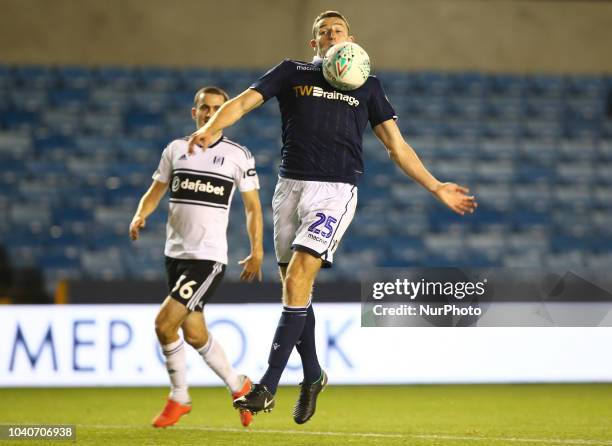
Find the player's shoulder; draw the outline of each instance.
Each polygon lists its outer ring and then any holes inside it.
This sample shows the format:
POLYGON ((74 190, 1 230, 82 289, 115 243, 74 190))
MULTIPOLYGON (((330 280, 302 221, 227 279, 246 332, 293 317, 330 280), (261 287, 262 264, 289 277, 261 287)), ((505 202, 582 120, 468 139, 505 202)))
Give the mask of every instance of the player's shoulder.
POLYGON ((376 76, 377 75, 370 74, 367 79, 366 82, 369 86, 376 88, 380 88, 382 85, 381 79, 376 76))
POLYGON ((249 150, 244 146, 230 139, 223 135, 219 142, 219 146, 222 146, 226 152, 232 156, 236 157, 240 159, 245 159, 249 160, 253 158, 253 156, 249 150))
POLYGON ((172 140, 167 144, 166 148, 170 150, 188 146, 189 136, 186 136, 182 137, 176 138, 172 140))
POLYGON ((180 137, 169 141, 165 147, 164 150, 169 156, 173 156, 177 153, 185 152, 188 147, 189 135, 184 137, 180 137))

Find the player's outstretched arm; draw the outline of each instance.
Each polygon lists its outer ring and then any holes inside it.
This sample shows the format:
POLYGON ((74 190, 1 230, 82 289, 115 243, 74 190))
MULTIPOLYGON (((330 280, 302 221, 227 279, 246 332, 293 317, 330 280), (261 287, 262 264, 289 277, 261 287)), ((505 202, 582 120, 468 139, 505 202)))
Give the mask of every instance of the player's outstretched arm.
POLYGON ((129 230, 130 238, 133 240, 137 240, 139 235, 139 230, 145 227, 146 219, 157 207, 161 199, 165 193, 168 187, 167 183, 157 181, 153 181, 152 185, 142 197, 139 203, 138 207, 130 224, 129 230))
POLYGON ((212 137, 220 131, 232 125, 248 112, 264 103, 263 96, 258 92, 252 89, 248 89, 234 98, 224 103, 208 122, 191 135, 188 149, 189 153, 193 153, 196 144, 205 149, 213 142, 212 137))
POLYGON ((470 189, 453 183, 443 183, 439 181, 427 170, 414 150, 404 139, 395 121, 393 120, 387 120, 374 127, 374 131, 376 135, 386 147, 390 157, 404 172, 436 196, 442 202, 454 211, 461 215, 468 213, 473 213, 477 206, 474 196, 468 195, 470 189))
POLYGON ((246 221, 246 225, 251 247, 251 251, 249 256, 239 262, 244 267, 240 277, 241 280, 249 282, 256 278, 260 282, 262 278, 261 266, 263 261, 263 223, 262 210, 258 192, 256 189, 250 191, 242 192, 241 194, 245 209, 246 221))

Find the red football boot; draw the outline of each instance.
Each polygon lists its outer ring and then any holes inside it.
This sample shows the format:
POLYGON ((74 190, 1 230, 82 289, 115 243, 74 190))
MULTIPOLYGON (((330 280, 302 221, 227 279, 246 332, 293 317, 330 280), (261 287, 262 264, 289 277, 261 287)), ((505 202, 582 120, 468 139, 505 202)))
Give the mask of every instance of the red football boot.
MULTIPOLYGON (((250 379, 246 376, 242 375, 243 379, 243 383, 242 388, 238 391, 232 393, 232 401, 248 393, 251 389, 252 383, 250 379)), ((252 421, 253 415, 250 411, 246 410, 240 410, 239 413, 241 423, 244 427, 248 427, 252 421)))
POLYGON ((164 408, 160 414, 153 420, 153 426, 157 428, 162 427, 167 427, 171 426, 175 424, 179 421, 180 417, 189 413, 192 408, 191 404, 185 405, 182 404, 169 398, 164 408))

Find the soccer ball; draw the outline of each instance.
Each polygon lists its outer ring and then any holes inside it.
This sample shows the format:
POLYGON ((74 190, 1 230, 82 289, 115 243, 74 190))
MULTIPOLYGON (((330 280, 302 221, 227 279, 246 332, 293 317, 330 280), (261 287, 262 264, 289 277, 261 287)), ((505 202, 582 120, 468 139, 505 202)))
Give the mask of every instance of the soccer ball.
POLYGON ((335 45, 328 49, 323 62, 323 74, 327 82, 336 89, 346 91, 354 90, 362 86, 366 81, 370 73, 370 62, 369 57, 365 50, 357 44, 352 42, 344 42, 335 45))

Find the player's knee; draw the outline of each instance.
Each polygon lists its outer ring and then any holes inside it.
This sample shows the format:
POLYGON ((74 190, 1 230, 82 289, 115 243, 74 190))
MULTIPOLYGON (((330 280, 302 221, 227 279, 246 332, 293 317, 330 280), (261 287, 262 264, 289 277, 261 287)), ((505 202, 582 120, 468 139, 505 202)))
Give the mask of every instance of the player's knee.
POLYGON ((155 321, 155 331, 159 341, 163 344, 167 344, 169 339, 174 337, 179 329, 166 319, 162 317, 158 314, 155 321))
POLYGON ((285 304, 292 306, 305 306, 307 303, 309 295, 309 284, 305 278, 298 274, 293 274, 289 273, 285 278, 284 287, 285 304))
POLYGON ((191 346, 196 350, 202 348, 208 341, 208 333, 192 333, 184 331, 184 338, 185 342, 191 346))

